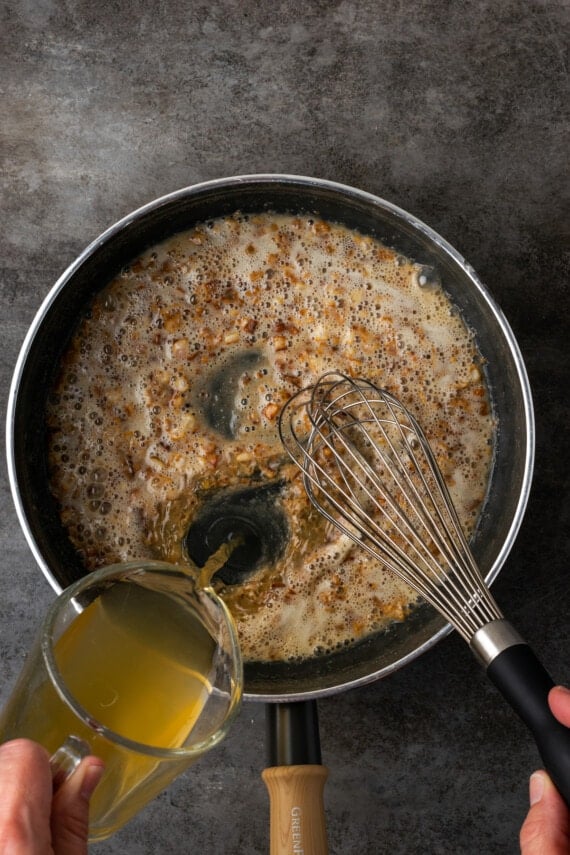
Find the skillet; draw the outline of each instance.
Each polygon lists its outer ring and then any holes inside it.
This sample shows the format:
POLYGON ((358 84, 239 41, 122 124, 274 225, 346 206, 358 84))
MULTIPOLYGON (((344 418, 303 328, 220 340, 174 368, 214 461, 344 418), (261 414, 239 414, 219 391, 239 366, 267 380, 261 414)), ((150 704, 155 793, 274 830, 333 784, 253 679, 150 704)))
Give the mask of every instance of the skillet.
MULTIPOLYGON (((40 307, 23 344, 14 373, 8 402, 7 451, 10 484, 20 523, 39 566, 56 592, 87 573, 59 520, 56 504, 49 490, 46 456, 45 403, 59 360, 80 317, 92 298, 121 268, 151 246, 198 223, 234 213, 277 212, 312 215, 341 224, 375 238, 396 251, 437 272, 444 289, 473 333, 484 362, 492 409, 497 421, 494 461, 486 500, 471 545, 488 584, 496 578, 511 548, 523 518, 531 483, 534 454, 534 418, 527 374, 515 337, 494 299, 462 256, 431 228, 393 204, 364 191, 321 179, 284 175, 247 175, 213 181, 188 187, 155 200, 123 218, 91 243, 59 278, 40 307)), ((299 662, 250 662, 245 665, 245 699, 267 702, 271 766, 320 766, 316 699, 384 678, 428 650, 450 631, 450 627, 427 604, 417 607, 406 620, 353 645, 330 654, 299 662)))

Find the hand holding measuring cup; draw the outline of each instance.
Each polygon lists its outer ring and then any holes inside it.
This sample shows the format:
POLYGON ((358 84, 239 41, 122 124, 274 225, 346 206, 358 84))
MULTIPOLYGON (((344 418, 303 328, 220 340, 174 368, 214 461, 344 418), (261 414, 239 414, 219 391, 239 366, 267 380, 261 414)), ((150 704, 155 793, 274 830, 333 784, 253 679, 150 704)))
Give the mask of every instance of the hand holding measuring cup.
POLYGON ((89 800, 101 776, 103 769, 102 761, 93 757, 84 759, 79 769, 55 793, 52 783, 52 775, 47 751, 37 743, 19 738, 0 746, 0 791, 2 795, 0 807, 0 850, 15 855, 44 855, 49 852, 53 855, 85 855, 87 848, 89 809, 89 800))
POLYGON ((102 759, 106 768, 90 803, 89 840, 102 840, 118 829, 183 771, 223 738, 238 710, 242 692, 242 664, 235 628, 227 608, 208 586, 201 587, 189 570, 160 562, 133 562, 97 570, 65 590, 52 605, 9 701, 0 716, 0 742, 25 737, 39 743, 51 754, 55 785, 89 753, 102 759))

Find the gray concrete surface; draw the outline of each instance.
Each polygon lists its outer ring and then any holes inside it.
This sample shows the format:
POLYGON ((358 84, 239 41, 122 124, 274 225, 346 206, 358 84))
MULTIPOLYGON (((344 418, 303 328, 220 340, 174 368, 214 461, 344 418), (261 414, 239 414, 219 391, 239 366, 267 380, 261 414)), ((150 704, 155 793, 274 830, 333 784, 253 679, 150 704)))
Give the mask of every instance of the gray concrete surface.
MULTIPOLYGON (((516 334, 528 367, 537 411, 537 457, 533 491, 519 538, 494 588, 498 600, 559 680, 570 683, 568 392, 568 46, 570 11, 568 0, 383 0, 277 0, 273 2, 153 0, 136 4, 74 0, 4 0, 0 5, 1 177, 0 394, 3 414, 19 347, 37 308, 59 274, 97 234, 129 211, 159 195, 205 179, 252 172, 289 172, 333 179, 375 192, 424 219, 467 257, 501 305, 516 334)), ((527 776, 538 763, 535 746, 454 635, 391 679, 320 702, 323 759, 330 768, 326 805, 331 853, 358 855, 429 853, 433 855, 501 855, 518 852, 518 831, 527 807, 527 776)), ((224 745, 183 776, 116 837, 93 848, 100 855, 149 855, 153 853, 262 853, 268 851, 268 803, 260 772, 263 766, 264 710, 248 704, 224 745)), ((16 519, 3 458, 0 467, 0 696, 6 698, 36 626, 53 593, 36 566, 16 519)))

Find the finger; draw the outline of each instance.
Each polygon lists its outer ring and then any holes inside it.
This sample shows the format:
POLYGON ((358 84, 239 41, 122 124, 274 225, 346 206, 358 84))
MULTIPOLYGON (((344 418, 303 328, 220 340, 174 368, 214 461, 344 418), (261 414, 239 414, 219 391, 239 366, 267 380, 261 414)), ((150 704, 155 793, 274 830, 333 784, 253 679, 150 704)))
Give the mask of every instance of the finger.
POLYGON ((9 852, 15 855, 43 855, 50 850, 50 827, 49 823, 52 795, 52 786, 48 755, 44 748, 28 739, 16 739, 0 746, 0 792, 3 796, 0 800, 0 837, 3 852, 9 852))
POLYGON ((550 691, 548 699, 551 710, 555 717, 565 726, 570 727, 570 690, 561 686, 556 686, 550 691))
POLYGON ((52 804, 51 823, 52 844, 55 855, 86 855, 89 820, 89 802, 92 794, 100 780, 104 770, 104 763, 96 757, 90 756, 83 759, 77 768, 55 793, 52 804))
POLYGON ((529 790, 531 806, 520 832, 521 855, 568 855, 570 848, 570 819, 567 807, 545 771, 534 772, 530 779, 529 790))

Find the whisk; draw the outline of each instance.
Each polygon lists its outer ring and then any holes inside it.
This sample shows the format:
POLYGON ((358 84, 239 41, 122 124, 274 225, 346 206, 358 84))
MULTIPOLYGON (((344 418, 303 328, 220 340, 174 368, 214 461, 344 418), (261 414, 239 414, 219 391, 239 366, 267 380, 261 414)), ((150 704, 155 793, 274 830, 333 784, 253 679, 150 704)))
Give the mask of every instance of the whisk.
POLYGON ((404 581, 436 609, 457 630, 486 669, 488 675, 530 729, 546 767, 564 799, 570 807, 570 732, 553 717, 546 698, 554 683, 525 641, 505 618, 488 589, 465 536, 446 485, 428 441, 418 422, 397 398, 368 381, 330 372, 292 397, 280 413, 279 430, 284 447, 302 471, 304 486, 313 505, 335 526, 404 581))

